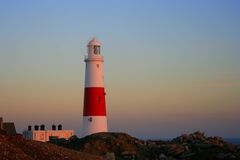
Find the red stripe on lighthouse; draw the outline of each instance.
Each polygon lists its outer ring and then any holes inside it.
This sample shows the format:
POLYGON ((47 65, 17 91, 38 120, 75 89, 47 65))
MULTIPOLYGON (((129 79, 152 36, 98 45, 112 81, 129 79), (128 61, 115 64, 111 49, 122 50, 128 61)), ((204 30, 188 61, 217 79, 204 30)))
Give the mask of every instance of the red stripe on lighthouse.
POLYGON ((84 111, 83 115, 86 116, 106 116, 105 96, 105 93, 104 88, 100 87, 87 87, 89 88, 85 88, 84 97, 84 111))

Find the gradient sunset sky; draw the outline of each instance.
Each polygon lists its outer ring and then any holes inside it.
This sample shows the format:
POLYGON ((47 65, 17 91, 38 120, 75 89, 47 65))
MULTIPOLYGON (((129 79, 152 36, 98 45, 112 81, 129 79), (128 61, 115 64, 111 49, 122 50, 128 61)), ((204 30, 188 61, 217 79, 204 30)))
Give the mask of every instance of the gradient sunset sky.
POLYGON ((117 1, 109 0, 93 0, 89 1, 67 0, 20 0, 1 0, 0 5, 0 115, 7 121, 14 121, 19 133, 28 125, 45 124, 50 128, 50 124, 63 124, 64 129, 74 129, 79 135, 82 125, 83 96, 84 86, 84 56, 87 52, 86 47, 89 40, 95 36, 102 44, 101 52, 105 59, 104 67, 107 108, 109 130, 115 132, 125 132, 141 138, 156 138, 171 137, 199 130, 205 132, 208 136, 240 137, 240 0, 121 0, 117 1))

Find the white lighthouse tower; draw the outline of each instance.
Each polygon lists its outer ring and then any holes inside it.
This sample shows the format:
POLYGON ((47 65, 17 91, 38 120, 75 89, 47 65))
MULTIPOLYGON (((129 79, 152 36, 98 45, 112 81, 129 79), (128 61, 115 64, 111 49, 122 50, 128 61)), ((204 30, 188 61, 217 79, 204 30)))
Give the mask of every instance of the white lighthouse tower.
POLYGON ((85 75, 85 83, 84 98, 83 119, 83 127, 82 136, 86 136, 95 133, 102 132, 106 132, 108 131, 107 126, 106 109, 105 96, 104 83, 103 64, 104 60, 102 55, 100 53, 100 42, 94 38, 87 44, 88 50, 88 54, 85 59, 86 64, 85 75))

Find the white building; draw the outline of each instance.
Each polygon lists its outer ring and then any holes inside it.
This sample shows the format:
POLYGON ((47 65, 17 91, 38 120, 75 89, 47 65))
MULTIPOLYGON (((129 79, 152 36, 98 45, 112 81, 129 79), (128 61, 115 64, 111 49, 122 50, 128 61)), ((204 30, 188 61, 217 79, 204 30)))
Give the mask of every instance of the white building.
POLYGON ((62 130, 62 126, 60 125, 58 125, 58 130, 57 128, 54 124, 52 127, 52 130, 45 130, 45 126, 43 125, 42 124, 39 129, 39 126, 35 125, 34 130, 32 130, 31 126, 28 126, 28 130, 23 131, 23 136, 27 139, 39 141, 45 142, 49 141, 51 137, 54 138, 61 138, 68 139, 75 134, 73 130, 62 130))

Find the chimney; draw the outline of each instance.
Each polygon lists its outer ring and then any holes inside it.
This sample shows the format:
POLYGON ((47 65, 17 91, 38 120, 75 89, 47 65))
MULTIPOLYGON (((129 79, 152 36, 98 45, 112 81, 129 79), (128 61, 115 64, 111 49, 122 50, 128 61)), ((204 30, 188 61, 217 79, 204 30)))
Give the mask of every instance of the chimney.
POLYGON ((4 118, 0 117, 0 130, 3 130, 3 119, 4 118))
POLYGON ((37 125, 35 125, 34 128, 34 130, 39 130, 39 126, 37 125))
POLYGON ((58 126, 58 130, 62 130, 62 125, 60 123, 58 126))
POLYGON ((56 125, 53 124, 52 126, 52 130, 56 130, 56 125))
POLYGON ((30 125, 28 125, 28 131, 31 131, 32 130, 32 126, 30 125))
POLYGON ((40 127, 40 130, 45 130, 45 125, 43 123, 40 127))

